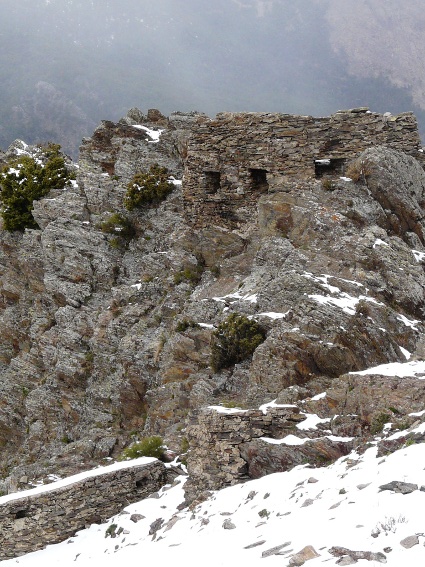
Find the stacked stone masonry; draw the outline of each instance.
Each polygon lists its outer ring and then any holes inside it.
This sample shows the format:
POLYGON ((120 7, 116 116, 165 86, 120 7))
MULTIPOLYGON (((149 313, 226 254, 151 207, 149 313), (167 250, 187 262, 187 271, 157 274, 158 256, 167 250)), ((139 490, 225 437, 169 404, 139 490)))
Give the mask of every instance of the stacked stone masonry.
POLYGON ((99 523, 118 513, 126 506, 144 498, 160 489, 167 481, 166 469, 162 462, 154 460, 147 463, 112 471, 83 479, 63 487, 32 495, 26 497, 23 492, 16 494, 16 499, 3 498, 7 501, 2 503, 0 498, 0 561, 15 557, 41 549, 50 544, 58 543, 72 536, 78 531, 93 523, 99 523))
POLYGON ((249 479, 247 463, 241 456, 240 448, 242 444, 263 436, 279 439, 292 431, 295 424, 303 421, 305 417, 296 406, 285 407, 272 408, 265 414, 260 410, 235 410, 228 414, 215 411, 214 409, 206 408, 193 412, 187 432, 191 450, 188 465, 189 478, 185 486, 187 500, 191 501, 200 496, 206 491, 215 490, 241 482, 249 479))
POLYGON ((329 117, 319 118, 273 113, 219 113, 214 120, 199 116, 197 124, 192 127, 185 164, 184 183, 184 196, 187 219, 198 227, 214 224, 230 228, 237 228, 251 217, 259 196, 263 193, 285 190, 285 184, 291 181, 333 174, 344 175, 345 165, 368 147, 382 145, 405 152, 423 162, 416 117, 410 111, 396 116, 371 112, 366 107, 347 111, 340 111, 329 117))

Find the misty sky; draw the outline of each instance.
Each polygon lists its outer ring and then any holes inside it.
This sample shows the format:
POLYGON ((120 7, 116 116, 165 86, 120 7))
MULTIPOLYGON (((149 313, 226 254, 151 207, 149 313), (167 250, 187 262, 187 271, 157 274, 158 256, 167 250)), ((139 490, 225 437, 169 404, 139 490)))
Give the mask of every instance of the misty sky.
MULTIPOLYGON (((379 62, 370 68, 367 62, 350 59, 350 45, 344 43, 348 15, 357 13, 356 25, 363 29, 361 17, 368 4, 387 7, 393 0, 256 0, 70 0, 2 0, 2 15, 0 23, 0 147, 4 148, 17 136, 29 142, 50 140, 58 141, 69 151, 75 153, 82 136, 89 135, 101 119, 117 120, 135 105, 144 110, 155 107, 167 114, 174 110, 199 110, 211 115, 223 110, 273 111, 321 115, 356 106, 369 106, 374 110, 395 112, 414 109, 420 114, 418 105, 413 105, 408 80, 398 80, 387 72, 379 73, 379 62)), ((368 15, 370 32, 373 36, 373 16, 368 15)), ((420 0, 410 0, 411 6, 420 4, 420 0)), ((357 37, 350 26, 351 36, 357 37)))

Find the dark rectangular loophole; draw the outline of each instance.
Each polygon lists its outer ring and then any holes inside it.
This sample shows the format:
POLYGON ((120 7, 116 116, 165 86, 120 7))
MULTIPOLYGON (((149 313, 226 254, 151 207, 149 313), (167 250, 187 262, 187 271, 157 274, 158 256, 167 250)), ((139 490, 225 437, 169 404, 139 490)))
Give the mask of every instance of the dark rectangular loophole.
POLYGON ((269 186, 267 179, 267 170, 255 168, 252 168, 248 171, 250 172, 251 184, 252 189, 257 190, 263 191, 267 191, 269 186))
POLYGON ((18 510, 15 515, 15 519, 19 519, 27 517, 28 513, 28 510, 24 509, 20 509, 22 510, 18 510))
POLYGON ((206 193, 211 194, 217 193, 220 189, 221 181, 221 177, 220 172, 216 171, 204 171, 205 181, 205 189, 206 193))
POLYGON ((330 158, 328 159, 319 159, 314 161, 315 171, 315 176, 318 178, 322 177, 325 175, 342 175, 344 171, 345 162, 346 160, 342 158, 330 158))

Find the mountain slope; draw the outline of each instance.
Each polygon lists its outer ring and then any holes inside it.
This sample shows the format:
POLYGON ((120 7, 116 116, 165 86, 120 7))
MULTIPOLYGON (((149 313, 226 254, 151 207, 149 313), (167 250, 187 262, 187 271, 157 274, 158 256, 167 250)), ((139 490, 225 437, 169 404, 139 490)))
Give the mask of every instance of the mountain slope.
POLYGON ((106 566, 115 565, 124 561, 129 565, 137 565, 140 561, 183 564, 192 567, 203 561, 223 566, 242 561, 246 566, 257 565, 265 556, 269 565, 303 565, 302 559, 296 561, 293 556, 304 550, 304 559, 308 565, 336 564, 347 565, 354 563, 376 565, 382 563, 396 567, 405 564, 416 567, 423 564, 422 500, 425 494, 418 490, 424 479, 422 467, 425 445, 419 444, 406 447, 384 457, 377 458, 376 447, 369 448, 363 455, 353 453, 327 468, 298 467, 287 473, 279 473, 214 493, 207 501, 191 509, 176 509, 183 498, 184 477, 177 478, 172 487, 164 487, 156 496, 132 505, 106 523, 92 526, 63 543, 17 559, 5 561, 3 565, 43 565, 48 567, 56 565, 87 565, 100 561, 106 566), (411 493, 398 493, 384 486, 394 481, 416 485, 411 493), (130 519, 133 513, 143 517, 135 522, 130 519), (120 535, 115 534, 122 528, 120 535))

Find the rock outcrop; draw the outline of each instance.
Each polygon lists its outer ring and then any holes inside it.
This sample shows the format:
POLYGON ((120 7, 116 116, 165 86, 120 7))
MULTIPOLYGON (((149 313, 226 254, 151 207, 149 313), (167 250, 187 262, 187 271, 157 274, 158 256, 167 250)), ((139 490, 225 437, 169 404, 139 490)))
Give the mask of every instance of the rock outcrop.
MULTIPOLYGON (((52 473, 71 474, 118 455, 136 437, 159 434, 176 453, 189 442, 188 465, 203 491, 240 479, 286 469, 303 462, 327 463, 353 446, 364 444, 383 426, 383 413, 401 425, 411 411, 422 411, 423 383, 414 375, 401 379, 351 374, 380 364, 425 358, 422 338, 425 301, 423 226, 425 181, 414 118, 410 114, 389 123, 365 112, 347 114, 338 127, 348 140, 351 130, 342 128, 351 115, 381 123, 384 143, 393 135, 398 149, 375 145, 370 132, 366 151, 357 155, 359 140, 343 154, 347 169, 351 160, 369 164, 370 170, 356 181, 343 177, 337 168, 316 177, 305 170, 288 178, 274 176, 272 191, 264 190, 258 170, 253 177, 258 189, 234 228, 203 209, 189 206, 195 182, 191 159, 202 150, 197 143, 209 120, 204 115, 176 113, 167 118, 152 109, 146 116, 134 108, 120 123, 103 122, 92 137, 83 141, 76 184, 66 190, 53 192, 34 204, 34 215, 41 230, 0 234, 0 427, 2 490, 11 491, 26 487, 52 473), (214 373, 210 365, 211 341, 215 327, 234 311, 256 319, 266 331, 266 339, 255 351, 252 358, 214 373), (174 191, 158 206, 130 212, 122 206, 127 184, 137 171, 147 169, 153 162, 167 167, 176 182, 174 191), (305 420, 308 412, 329 423, 300 435, 311 440, 300 445, 270 444, 262 436, 278 441, 288 435, 299 435, 298 420, 305 420), (115 212, 128 218, 135 235, 126 240, 101 229, 115 212), (218 416, 202 407, 229 403, 252 409, 254 413, 218 416), (228 456, 229 470, 201 477, 216 460, 211 447, 228 456), (295 409, 265 415, 256 408, 275 399, 277 404, 296 405, 295 409), (202 437, 215 431, 232 431, 222 446, 209 445, 202 437), (254 429, 245 425, 246 415, 259 420, 254 429), (333 441, 330 437, 353 439, 349 442, 333 441), (236 420, 225 429, 221 420, 236 420), (408 155, 403 153, 403 134, 408 155), (178 183, 184 171, 183 187, 178 183)), ((264 154, 250 169, 267 169, 264 154)), ((244 203, 244 195, 235 194, 235 208, 244 203)), ((323 144, 329 137, 329 119, 322 119, 327 129, 323 144)), ((249 115, 258 124, 264 115, 249 115)), ((297 146, 290 152, 295 164, 297 146)), ((256 149, 268 155, 266 146, 256 149)))

